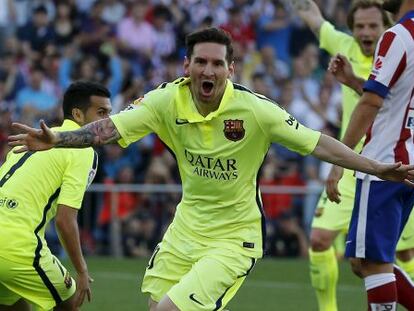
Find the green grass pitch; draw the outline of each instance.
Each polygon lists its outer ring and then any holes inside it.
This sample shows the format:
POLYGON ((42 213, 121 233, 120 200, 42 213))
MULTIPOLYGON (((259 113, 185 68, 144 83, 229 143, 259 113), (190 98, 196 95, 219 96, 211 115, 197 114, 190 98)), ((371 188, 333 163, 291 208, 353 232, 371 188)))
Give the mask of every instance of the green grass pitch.
MULTIPOLYGON (((279 310, 288 311, 317 311, 317 305, 315 296, 309 282, 307 260, 283 260, 265 259, 260 260, 235 297, 227 307, 231 311, 275 311, 279 310)), ((140 292, 140 286, 147 260, 138 259, 87 258, 90 274, 95 280, 92 286, 92 302, 84 305, 82 310, 87 311, 142 311, 147 310, 147 297, 140 292)), ((338 302, 340 311, 366 310, 365 293, 362 281, 353 275, 347 262, 340 262, 340 283, 338 287, 338 302)), ((66 267, 70 267, 69 263, 65 262, 66 267)))

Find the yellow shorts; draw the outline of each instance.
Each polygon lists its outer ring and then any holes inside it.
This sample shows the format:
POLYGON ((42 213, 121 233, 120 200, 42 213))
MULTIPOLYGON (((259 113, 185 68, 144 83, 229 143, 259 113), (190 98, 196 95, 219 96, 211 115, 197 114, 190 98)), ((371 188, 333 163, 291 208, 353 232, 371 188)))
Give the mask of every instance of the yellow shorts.
POLYGON ((355 189, 356 185, 356 180, 353 175, 353 171, 345 170, 344 177, 339 181, 338 188, 341 194, 341 203, 337 204, 328 200, 325 190, 321 195, 320 199, 316 208, 322 208, 320 216, 314 216, 312 224, 312 228, 317 228, 335 231, 342 231, 347 232, 348 230, 354 204, 355 189))
POLYGON ((142 284, 142 292, 150 294, 153 300, 159 302, 166 293, 179 309, 187 311, 222 310, 235 294, 255 264, 256 260, 228 249, 210 247, 191 239, 184 241, 176 237, 170 228, 166 234, 168 238, 164 237, 163 241, 156 248, 149 262, 142 284))
POLYGON ((34 267, 34 265, 28 264, 17 263, 0 257, 0 305, 12 305, 22 298, 35 305, 42 310, 51 310, 59 303, 68 299, 75 293, 76 287, 75 281, 70 277, 69 273, 56 257, 52 255, 40 258, 39 264, 34 267))

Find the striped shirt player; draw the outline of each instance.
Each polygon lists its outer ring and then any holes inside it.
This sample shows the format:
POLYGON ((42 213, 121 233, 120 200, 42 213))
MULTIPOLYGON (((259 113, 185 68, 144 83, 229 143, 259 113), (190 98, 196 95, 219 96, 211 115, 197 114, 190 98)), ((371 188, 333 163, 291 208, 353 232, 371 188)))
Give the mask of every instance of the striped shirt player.
MULTIPOLYGON (((409 310, 413 310, 414 306, 413 298, 414 288, 408 277, 403 275, 397 267, 393 267, 397 242, 408 219, 414 203, 414 189, 404 184, 381 180, 377 177, 357 172, 357 182, 354 208, 351 221, 345 255, 351 257, 361 259, 361 272, 364 278, 370 310, 395 310, 398 302, 409 310)), ((362 155, 384 162, 401 162, 405 164, 414 164, 414 148, 413 144, 414 92, 414 10, 401 17, 398 23, 384 33, 380 39, 376 49, 371 75, 364 86, 364 94, 360 103, 365 101, 365 110, 379 109, 377 114, 367 133, 362 155)), ((345 144, 352 140, 352 134, 347 131, 344 140, 345 144)), ((350 126, 357 126, 357 122, 351 121, 350 126)))
MULTIPOLYGON (((365 92, 372 92, 384 98, 384 103, 368 132, 363 150, 362 155, 384 162, 392 163, 400 161, 405 164, 414 164, 414 154, 413 134, 414 126, 414 103, 413 99, 414 91, 414 22, 410 15, 406 15, 400 22, 384 33, 378 44, 372 72, 364 87, 365 92)), ((377 177, 357 172, 357 189, 356 200, 357 204, 354 210, 351 222, 349 241, 346 252, 347 257, 366 258, 383 262, 393 262, 396 244, 413 206, 414 200, 413 190, 402 184, 380 181, 377 177), (404 188, 407 192, 407 198, 402 205, 394 198, 404 188), (388 230, 376 230, 382 227, 388 230), (400 210, 397 214, 394 209, 400 210)))

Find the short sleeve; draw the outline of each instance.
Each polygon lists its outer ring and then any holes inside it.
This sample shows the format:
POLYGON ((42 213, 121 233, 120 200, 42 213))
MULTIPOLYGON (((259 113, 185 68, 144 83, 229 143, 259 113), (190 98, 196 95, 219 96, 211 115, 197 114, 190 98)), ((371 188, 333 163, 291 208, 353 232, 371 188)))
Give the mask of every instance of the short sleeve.
POLYGON ((121 138, 118 142, 123 148, 147 135, 152 132, 157 132, 161 125, 160 116, 162 113, 160 105, 165 104, 167 100, 166 93, 162 88, 161 90, 157 89, 148 93, 143 97, 135 101, 134 104, 128 106, 127 110, 114 115, 110 117, 120 134, 121 138))
POLYGON ((318 143, 321 133, 308 128, 304 126, 285 110, 281 108, 277 105, 267 101, 259 101, 255 113, 260 126, 265 134, 267 136, 271 143, 277 143, 285 147, 302 155, 306 155, 312 153, 318 143))
POLYGON ((92 181, 96 173, 98 163, 98 159, 97 155, 91 147, 86 149, 75 149, 67 150, 63 151, 72 153, 68 158, 68 162, 64 172, 61 188, 57 203, 69 206, 73 208, 79 209, 81 206, 85 191, 92 181))
POLYGON ((327 21, 324 21, 320 28, 319 41, 320 39, 320 48, 326 50, 330 55, 334 55, 338 53, 344 52, 344 47, 350 45, 353 40, 351 36, 343 32, 336 30, 332 24, 327 21))
POLYGON ((371 74, 364 86, 364 91, 372 92, 384 98, 388 95, 389 91, 398 80, 406 67, 407 55, 405 46, 400 37, 391 31, 386 31, 380 39, 376 49, 374 61, 371 74))

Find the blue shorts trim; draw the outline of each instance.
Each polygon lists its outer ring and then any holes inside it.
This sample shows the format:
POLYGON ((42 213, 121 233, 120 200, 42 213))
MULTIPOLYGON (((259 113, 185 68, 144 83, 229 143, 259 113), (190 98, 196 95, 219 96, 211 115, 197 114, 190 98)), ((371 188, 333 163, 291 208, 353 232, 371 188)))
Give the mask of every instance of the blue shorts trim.
POLYGON ((414 202, 414 189, 402 183, 391 182, 387 181, 372 181, 367 177, 362 180, 357 178, 354 209, 353 209, 346 246, 345 257, 363 258, 375 261, 393 263, 395 258, 395 251, 398 240, 411 212, 414 202))

